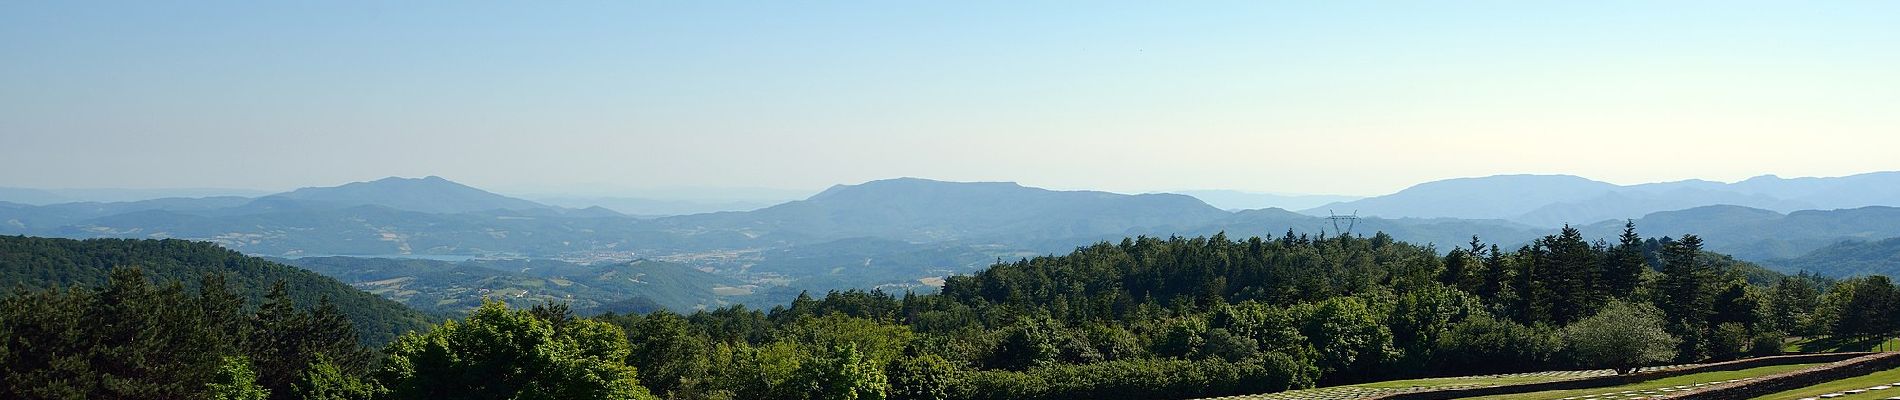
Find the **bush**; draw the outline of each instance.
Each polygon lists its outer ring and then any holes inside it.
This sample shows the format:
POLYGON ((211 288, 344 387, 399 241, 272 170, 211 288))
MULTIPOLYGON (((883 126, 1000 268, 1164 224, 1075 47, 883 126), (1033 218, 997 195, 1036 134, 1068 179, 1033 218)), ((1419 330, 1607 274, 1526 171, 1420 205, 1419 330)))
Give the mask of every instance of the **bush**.
POLYGON ((1749 354, 1755 356, 1770 356, 1782 354, 1786 335, 1781 332, 1770 331, 1758 333, 1751 339, 1749 354))
POLYGON ((933 355, 926 355, 918 357, 905 357, 894 360, 885 368, 890 387, 890 400, 948 400, 956 369, 952 364, 940 357, 933 355))
POLYGON ((591 320, 571 320, 559 326, 523 310, 511 310, 501 303, 487 301, 463 321, 449 321, 426 332, 406 334, 385 348, 386 357, 376 375, 377 381, 387 386, 389 399, 433 399, 448 396, 463 398, 560 398, 655 399, 638 381, 636 368, 622 362, 631 352, 623 331, 611 325, 591 320))
POLYGON ((1563 343, 1556 333, 1547 328, 1526 326, 1507 320, 1501 320, 1485 315, 1477 315, 1455 324, 1445 335, 1439 338, 1436 353, 1440 359, 1438 367, 1442 372, 1463 373, 1488 373, 1545 369, 1563 347, 1563 343))
POLYGON ((1655 363, 1675 359, 1676 348, 1682 341, 1665 331, 1662 313, 1653 306, 1613 301, 1595 315, 1577 322, 1565 328, 1564 335, 1572 354, 1582 366, 1590 368, 1611 368, 1620 373, 1633 372, 1636 368, 1655 363))
POLYGON ((1710 351, 1712 359, 1725 360, 1738 358, 1748 350, 1751 338, 1746 328, 1741 324, 1732 322, 1720 324, 1714 328, 1710 338, 1710 351))
POLYGON ((1216 396, 1273 392, 1311 386, 1317 374, 1317 368, 1288 356, 1275 353, 1261 358, 1242 362, 1231 362, 1215 359, 1195 361, 1171 359, 1125 360, 1082 365, 1059 365, 1022 372, 1000 371, 975 371, 963 373, 951 398, 978 400, 1023 400, 1142 399, 1216 396))

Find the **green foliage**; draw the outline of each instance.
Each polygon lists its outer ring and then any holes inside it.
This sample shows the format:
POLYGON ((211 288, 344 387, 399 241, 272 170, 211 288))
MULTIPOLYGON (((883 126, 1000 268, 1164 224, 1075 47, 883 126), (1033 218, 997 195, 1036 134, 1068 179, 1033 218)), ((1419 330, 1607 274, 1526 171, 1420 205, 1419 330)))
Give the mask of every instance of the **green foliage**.
POLYGON ((1024 399, 1074 400, 1089 399, 1146 399, 1179 397, 1186 392, 1208 396, 1272 392, 1312 386, 1316 372, 1310 365, 1282 356, 1274 355, 1258 362, 1234 363, 1221 360, 1199 360, 1115 361, 1081 365, 1060 365, 1020 372, 991 370, 968 373, 963 376, 959 387, 951 391, 955 398, 987 400, 1024 399))
POLYGON ((632 349, 627 360, 638 369, 641 382, 653 391, 664 394, 678 389, 684 382, 703 380, 709 365, 705 358, 710 349, 707 340, 694 332, 685 317, 665 311, 660 311, 646 315, 626 330, 632 349))
POLYGON ((321 359, 330 366, 341 369, 341 373, 358 376, 367 372, 370 361, 370 353, 356 345, 358 341, 354 327, 326 297, 316 307, 307 311, 298 311, 284 284, 274 285, 251 319, 243 341, 246 352, 252 356, 258 372, 260 384, 272 392, 275 399, 289 399, 295 383, 300 380, 303 372, 321 359))
POLYGON ((1050 365, 1056 362, 1062 350, 1057 346, 1060 339, 1054 322, 1047 318, 1027 318, 1007 328, 989 365, 999 368, 1017 370, 1023 370, 1050 365))
POLYGON ((1784 333, 1776 331, 1766 331, 1756 333, 1750 338, 1749 351, 1749 355, 1754 356, 1770 356, 1782 354, 1787 337, 1784 333))
POLYGON ((1738 358, 1748 352, 1751 344, 1751 338, 1746 327, 1739 323, 1730 322, 1717 325, 1711 332, 1709 349, 1711 358, 1718 360, 1726 360, 1738 358))
POLYGON ((722 366, 715 370, 709 381, 711 386, 735 399, 777 399, 782 392, 776 389, 784 384, 800 366, 802 357, 796 345, 788 342, 778 342, 760 346, 722 343, 716 346, 711 358, 711 363, 722 366))
POLYGON ((623 362, 631 353, 623 331, 611 325, 591 320, 574 320, 559 327, 524 310, 511 310, 499 302, 488 302, 463 321, 450 321, 423 333, 406 334, 383 350, 388 356, 375 376, 389 391, 389 399, 646 399, 655 398, 638 383, 637 369, 623 362))
POLYGON ((1666 275, 1658 287, 1662 296, 1657 303, 1664 315, 1670 333, 1680 338, 1678 356, 1684 360, 1696 360, 1705 356, 1710 317, 1715 313, 1714 287, 1718 278, 1711 264, 1701 252, 1701 239, 1693 235, 1686 235, 1681 239, 1665 244, 1662 251, 1662 272, 1666 275))
POLYGON ((888 379, 890 388, 888 397, 892 400, 950 400, 950 391, 954 382, 953 374, 957 373, 955 366, 939 356, 929 354, 916 357, 905 357, 894 360, 886 367, 885 373, 888 379))
POLYGON ((1381 365, 1395 356, 1396 351, 1392 346, 1392 333, 1379 315, 1370 309, 1364 300, 1354 297, 1337 297, 1313 304, 1305 304, 1295 308, 1294 312, 1302 323, 1301 334, 1310 339, 1316 351, 1316 362, 1323 374, 1373 373, 1381 365))
POLYGON ((206 396, 206 389, 228 356, 240 355, 235 346, 219 339, 236 336, 240 332, 218 332, 213 329, 239 327, 236 320, 215 321, 211 318, 240 318, 234 313, 206 313, 215 307, 199 302, 205 298, 191 295, 176 281, 154 286, 139 268, 114 269, 104 287, 18 291, 0 300, 0 324, 7 356, 0 370, 0 398, 194 398, 206 396))
POLYGON ((1636 368, 1673 359, 1680 340, 1669 334, 1664 328, 1664 321, 1660 311, 1648 305, 1612 302, 1595 315, 1566 327, 1564 333, 1570 351, 1579 363, 1588 368, 1610 368, 1622 373, 1632 372, 1636 368))
POLYGON ((248 361, 241 357, 226 357, 216 372, 212 381, 208 384, 207 395, 211 400, 265 400, 270 391, 262 387, 256 382, 258 376, 252 370, 248 361))
POLYGON ((0 235, 0 288, 47 289, 64 286, 98 286, 106 283, 112 270, 122 267, 139 267, 148 276, 161 280, 176 280, 196 287, 206 275, 223 275, 221 281, 229 285, 229 292, 250 302, 260 302, 273 283, 284 282, 293 301, 298 304, 312 305, 327 297, 357 328, 363 344, 376 345, 387 342, 401 333, 426 327, 428 318, 399 304, 355 289, 336 280, 308 271, 241 254, 210 243, 179 240, 141 240, 107 239, 74 240, 0 235))
POLYGON ((1525 326, 1512 321, 1493 318, 1487 315, 1478 315, 1455 324, 1449 332, 1439 338, 1435 362, 1442 370, 1472 373, 1488 373, 1547 369, 1556 354, 1563 350, 1564 340, 1555 332, 1547 328, 1525 326))
POLYGON ((788 380, 777 389, 779 399, 796 400, 885 400, 891 387, 880 365, 869 359, 852 344, 834 346, 825 353, 804 359, 788 380))
POLYGON ((1449 333, 1456 323, 1467 319, 1471 316, 1486 314, 1481 300, 1457 289, 1437 283, 1429 283, 1408 289, 1399 295, 1393 309, 1388 313, 1387 324, 1393 333, 1395 345, 1401 353, 1400 365, 1415 368, 1428 364, 1439 356, 1436 351, 1441 338, 1449 333))
POLYGON ((812 349, 814 354, 825 352, 834 347, 851 347, 868 359, 881 364, 897 357, 914 336, 908 327, 879 322, 875 320, 833 313, 818 317, 802 318, 785 327, 778 338, 798 343, 805 349, 812 349))
POLYGON ((373 384, 362 379, 361 375, 348 373, 325 356, 320 356, 302 373, 293 388, 297 398, 308 400, 370 400, 381 393, 380 388, 373 384))
POLYGON ((1838 336, 1864 338, 1900 331, 1900 319, 1896 319, 1896 311, 1900 311, 1900 291, 1887 276, 1871 276, 1842 281, 1823 297, 1821 303, 1829 317, 1824 321, 1830 325, 1832 334, 1838 336))
POLYGON ((1827 283, 1814 276, 1804 274, 1800 275, 1784 277, 1777 281, 1771 289, 1767 304, 1766 319, 1771 328, 1801 335, 1814 335, 1824 333, 1828 327, 1823 324, 1815 324, 1817 312, 1821 305, 1821 294, 1827 283))
POLYGON ((183 284, 154 285, 136 274, 115 272, 100 289, 27 290, 0 300, 0 398, 204 398, 227 355, 247 358, 256 385, 274 399, 466 398, 479 399, 653 398, 712 400, 915 399, 1118 399, 1221 396, 1401 377, 1543 370, 1567 363, 1624 370, 1673 358, 1732 357, 1779 346, 1784 328, 1869 336, 1895 331, 1900 289, 1882 277, 1831 283, 1797 276, 1768 288, 1751 286, 1736 266, 1698 249, 1697 237, 1640 241, 1630 229, 1616 245, 1587 242, 1572 228, 1509 252, 1476 241, 1448 256, 1377 233, 1372 238, 1287 236, 1275 238, 1134 238, 1079 248, 1069 254, 1000 263, 976 275, 950 277, 940 294, 894 296, 877 290, 800 294, 789 306, 763 311, 733 305, 681 315, 663 311, 578 318, 565 302, 516 311, 496 302, 484 303, 466 318, 403 336, 387 346, 379 363, 358 345, 349 303, 304 296, 294 281, 258 293, 253 312, 249 294, 210 275, 191 294, 183 284))

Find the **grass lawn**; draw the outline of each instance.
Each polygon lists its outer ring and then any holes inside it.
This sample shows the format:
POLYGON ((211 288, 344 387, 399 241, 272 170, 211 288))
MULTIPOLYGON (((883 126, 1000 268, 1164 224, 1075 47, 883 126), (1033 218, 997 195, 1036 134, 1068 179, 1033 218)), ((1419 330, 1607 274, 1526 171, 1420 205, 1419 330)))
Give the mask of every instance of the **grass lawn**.
POLYGON ((1706 383, 1725 381, 1733 379, 1748 378, 1774 374, 1807 368, 1821 364, 1798 364, 1771 366, 1732 371, 1708 372, 1640 382, 1621 386, 1572 390, 1552 391, 1481 397, 1475 399, 1500 400, 1518 400, 1557 399, 1618 392, 1651 390, 1706 383))
POLYGON ((1821 338, 1808 338, 1791 341, 1785 344, 1784 350, 1791 352, 1850 352, 1873 351, 1889 351, 1900 350, 1900 338, 1884 339, 1868 339, 1860 340, 1840 338, 1823 337, 1821 338))
POLYGON ((1432 378, 1386 381, 1356 384, 1256 395, 1230 397, 1237 400, 1278 400, 1353 399, 1377 395, 1419 390, 1489 386, 1545 382, 1563 380, 1602 375, 1608 373, 1603 371, 1551 371, 1547 372, 1476 376, 1432 378))
MULTIPOLYGON (((1867 375, 1829 382, 1814 386, 1759 397, 1756 399, 1784 400, 1791 400, 1817 397, 1822 394, 1839 393, 1847 390, 1862 389, 1880 385, 1891 385, 1895 383, 1900 383, 1900 368, 1877 372, 1867 375)), ((1833 400, 1849 400, 1884 399, 1889 397, 1900 396, 1900 387, 1888 389, 1838 397, 1833 400)))
POLYGON ((1576 376, 1532 376, 1513 375, 1509 376, 1485 377, 1462 377, 1434 378, 1388 381, 1346 385, 1350 387, 1373 388, 1445 387, 1450 386, 1489 386, 1545 382, 1569 379, 1574 379, 1576 376))

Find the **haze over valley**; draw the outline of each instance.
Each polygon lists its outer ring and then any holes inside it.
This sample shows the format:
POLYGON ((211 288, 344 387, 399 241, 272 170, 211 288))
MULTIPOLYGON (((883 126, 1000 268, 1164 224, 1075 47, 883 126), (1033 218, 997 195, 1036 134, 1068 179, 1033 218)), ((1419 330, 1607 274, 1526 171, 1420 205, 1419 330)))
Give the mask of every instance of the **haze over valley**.
MULTIPOLYGON (((14 197, 0 198, 0 234, 87 238, 176 238, 207 241, 250 254, 280 258, 373 290, 386 287, 455 287, 430 273, 474 263, 494 288, 525 296, 595 298, 579 308, 688 310, 740 303, 779 304, 801 290, 868 289, 933 291, 946 276, 977 272, 995 261, 1066 252, 1078 246, 1125 237, 1335 235, 1349 227, 1354 235, 1390 234, 1395 239, 1453 248, 1473 237, 1514 248, 1569 224, 1591 238, 1613 239, 1630 219, 1648 236, 1699 233, 1709 249, 1787 273, 1807 271, 1835 277, 1900 273, 1900 263, 1883 256, 1838 268, 1805 260, 1842 257, 1840 247, 1900 236, 1900 173, 1882 172, 1841 177, 1784 179, 1768 175, 1733 183, 1696 180, 1623 186, 1565 175, 1507 175, 1426 182, 1391 194, 1362 198, 1310 196, 1251 196, 1236 191, 1130 194, 1093 191, 1054 191, 1001 182, 952 182, 907 178, 838 185, 801 200, 716 212, 669 215, 631 215, 578 199, 559 206, 497 194, 438 177, 390 178, 256 196, 168 197, 131 201, 31 204, 33 189, 13 189, 14 197), (631 271, 669 278, 607 291, 505 282, 509 279, 543 279, 471 260, 544 260, 552 265, 633 265, 631 271), (399 262, 416 273, 355 273, 335 257, 419 259, 399 262), (1233 204, 1307 206, 1295 212, 1282 208, 1239 208, 1233 204), (1326 216, 1356 214, 1359 219, 1337 227, 1326 216), (1225 203, 1225 210, 1194 194, 1225 203)), ((410 299, 429 308, 452 299, 462 309, 472 308, 486 291, 410 299)))

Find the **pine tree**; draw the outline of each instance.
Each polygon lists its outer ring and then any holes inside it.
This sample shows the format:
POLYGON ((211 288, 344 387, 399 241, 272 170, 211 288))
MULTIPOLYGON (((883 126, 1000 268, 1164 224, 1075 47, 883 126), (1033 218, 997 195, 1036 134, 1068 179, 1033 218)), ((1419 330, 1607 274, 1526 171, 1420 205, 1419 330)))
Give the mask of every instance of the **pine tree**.
POLYGON ((1643 253, 1643 239, 1636 233, 1633 221, 1626 220, 1625 228, 1616 245, 1612 248, 1606 261, 1603 282, 1609 296, 1622 299, 1627 299, 1634 295, 1641 282, 1641 274, 1649 268, 1643 253))
POLYGON ((1558 325, 1564 325, 1595 313, 1596 309, 1608 299, 1601 287, 1602 265, 1599 261, 1597 249, 1584 240, 1579 230, 1566 224, 1559 235, 1545 239, 1549 255, 1546 266, 1539 269, 1549 278, 1543 282, 1550 288, 1550 317, 1558 325))
POLYGON ((1483 270, 1485 274, 1482 285, 1477 293, 1481 297, 1494 302, 1504 296, 1511 279, 1511 271, 1506 265, 1503 253, 1497 244, 1492 244, 1486 253, 1483 270))
POLYGON ((1662 251, 1662 272, 1665 276, 1660 283, 1659 307, 1663 310, 1672 334, 1682 339, 1678 356, 1684 360, 1697 360, 1705 356, 1708 322, 1714 311, 1714 275, 1712 266, 1701 254, 1702 243, 1699 237, 1687 234, 1680 239, 1664 244, 1662 251))

